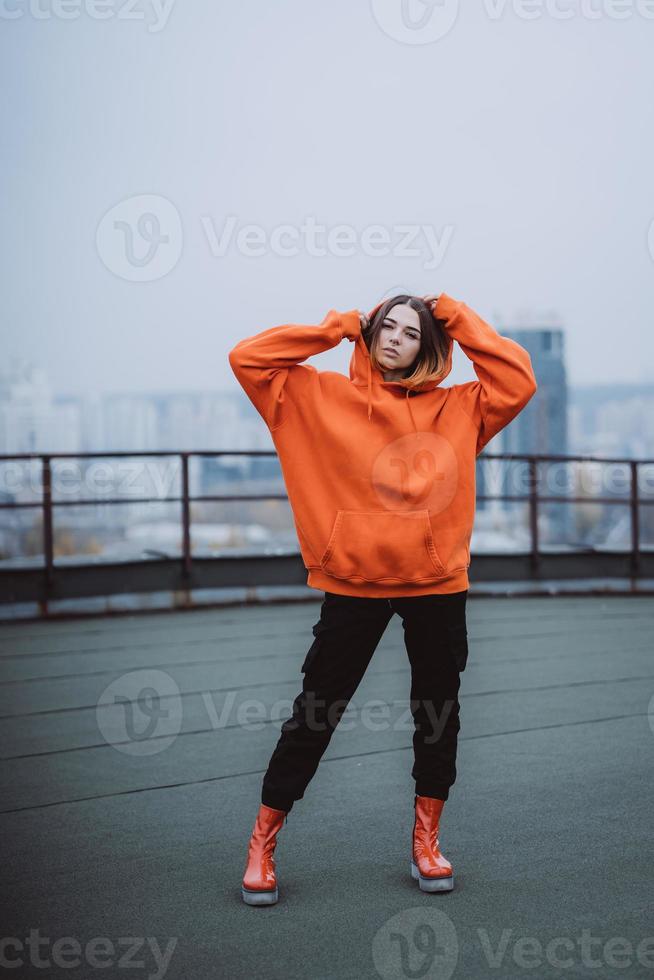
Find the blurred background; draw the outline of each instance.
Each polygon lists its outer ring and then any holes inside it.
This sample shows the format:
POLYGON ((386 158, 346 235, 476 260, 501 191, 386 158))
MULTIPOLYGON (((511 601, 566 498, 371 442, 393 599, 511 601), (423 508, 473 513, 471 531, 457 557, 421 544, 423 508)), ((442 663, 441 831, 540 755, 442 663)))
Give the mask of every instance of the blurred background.
MULTIPOLYGON (((330 308, 367 310, 395 292, 448 292, 529 350, 540 387, 525 411, 490 443, 477 463, 477 515, 472 542, 472 588, 646 589, 654 576, 654 339, 654 199, 650 190, 654 145, 651 42, 654 8, 649 3, 441 2, 387 0, 314 6, 295 0, 255 4, 61 1, 4 0, 0 6, 4 191, 2 360, 0 374, 0 615, 36 615, 84 605, 189 604, 273 588, 310 594, 270 433, 232 376, 226 353, 242 337, 282 323, 319 323, 330 308)), ((312 359, 317 368, 348 372, 349 343, 312 359)), ((472 365, 457 347, 447 385, 475 379, 472 365)))
MULTIPOLYGON (((0 138, 2 150, 0 425, 0 835, 6 904, 1 944, 3 966, 50 966, 47 976, 121 976, 125 964, 168 979, 365 980, 424 977, 507 980, 652 976, 652 925, 654 485, 654 0, 250 0, 0 0, 0 138), (526 407, 478 456, 466 628, 470 654, 462 679, 459 775, 447 804, 443 845, 457 878, 446 904, 420 891, 408 872, 414 798, 410 668, 401 616, 394 616, 308 790, 279 835, 280 904, 261 917, 242 902, 240 887, 264 772, 284 722, 292 716, 323 593, 309 587, 272 438, 231 372, 227 354, 240 339, 279 324, 319 324, 330 309, 365 311, 397 293, 448 293, 529 350, 539 388, 526 407)), ((316 368, 347 372, 352 346, 346 342, 311 359, 316 368)), ((472 364, 456 345, 448 385, 476 380, 472 364)), ((434 631, 434 658, 446 653, 446 632, 434 631)))

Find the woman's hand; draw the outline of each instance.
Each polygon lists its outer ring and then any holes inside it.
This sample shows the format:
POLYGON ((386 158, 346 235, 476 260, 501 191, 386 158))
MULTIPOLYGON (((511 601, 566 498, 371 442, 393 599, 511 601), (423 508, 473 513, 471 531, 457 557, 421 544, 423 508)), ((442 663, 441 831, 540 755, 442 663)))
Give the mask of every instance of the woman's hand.
POLYGON ((359 312, 361 328, 362 332, 370 328, 370 322, 368 317, 365 313, 359 312))
POLYGON ((430 294, 423 297, 424 301, 430 309, 433 316, 435 313, 435 307, 437 302, 439 298, 439 295, 430 294))

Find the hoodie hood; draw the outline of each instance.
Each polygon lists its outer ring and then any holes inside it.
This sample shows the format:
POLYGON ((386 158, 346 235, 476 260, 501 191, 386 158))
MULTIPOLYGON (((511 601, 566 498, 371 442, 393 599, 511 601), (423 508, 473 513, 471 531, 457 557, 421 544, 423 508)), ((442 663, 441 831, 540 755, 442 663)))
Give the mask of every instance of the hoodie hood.
MULTIPOLYGON (((362 333, 358 333, 349 364, 349 374, 351 382, 358 386, 366 386, 367 390, 368 420, 372 415, 372 391, 374 386, 381 386, 396 391, 399 395, 404 390, 413 428, 417 432, 417 428, 411 408, 410 399, 411 393, 419 393, 432 390, 437 387, 450 373, 452 365, 453 339, 448 336, 448 350, 444 370, 438 378, 426 381, 418 385, 410 383, 407 379, 399 379, 392 381, 385 381, 381 372, 372 366, 368 349, 362 333)), ((376 305, 368 315, 370 322, 381 307, 385 300, 376 305)))

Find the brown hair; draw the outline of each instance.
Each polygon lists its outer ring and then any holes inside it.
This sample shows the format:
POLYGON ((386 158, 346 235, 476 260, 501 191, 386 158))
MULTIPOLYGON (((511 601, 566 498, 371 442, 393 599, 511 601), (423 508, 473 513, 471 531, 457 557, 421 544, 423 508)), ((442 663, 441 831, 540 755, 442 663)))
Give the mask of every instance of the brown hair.
POLYGON ((440 321, 435 318, 427 304, 419 297, 403 294, 399 294, 384 302, 370 321, 370 327, 362 332, 370 354, 370 360, 373 367, 382 372, 387 369, 380 364, 373 353, 383 321, 395 305, 408 305, 418 313, 421 331, 420 348, 413 363, 406 370, 404 378, 417 386, 427 381, 438 380, 444 371, 449 349, 449 339, 440 321))

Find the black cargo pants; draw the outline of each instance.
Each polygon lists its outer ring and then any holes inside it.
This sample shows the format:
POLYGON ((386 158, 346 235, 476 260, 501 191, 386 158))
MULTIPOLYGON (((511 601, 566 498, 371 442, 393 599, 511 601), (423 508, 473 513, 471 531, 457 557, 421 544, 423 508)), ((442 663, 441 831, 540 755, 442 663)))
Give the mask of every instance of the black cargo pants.
POLYGON ((414 723, 412 775, 416 794, 446 799, 456 778, 457 737, 460 728, 458 696, 461 672, 465 669, 468 652, 465 592, 390 598, 350 597, 325 591, 319 620, 313 627, 314 640, 300 669, 304 674, 302 691, 295 697, 292 716, 283 722, 280 736, 263 780, 261 801, 268 806, 289 812, 295 800, 302 798, 341 717, 358 686, 394 612, 401 616, 411 672, 410 708, 414 723))

